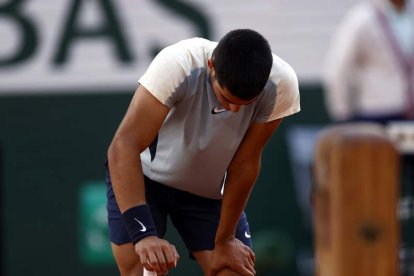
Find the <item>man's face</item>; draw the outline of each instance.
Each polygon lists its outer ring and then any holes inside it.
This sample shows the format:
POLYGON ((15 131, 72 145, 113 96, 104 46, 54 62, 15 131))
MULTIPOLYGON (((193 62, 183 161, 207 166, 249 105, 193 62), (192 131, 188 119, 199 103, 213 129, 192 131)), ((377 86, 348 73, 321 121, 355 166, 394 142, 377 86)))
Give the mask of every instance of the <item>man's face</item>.
POLYGON ((220 86, 216 78, 213 63, 209 61, 209 65, 211 74, 210 75, 210 80, 212 88, 216 96, 218 101, 222 106, 224 108, 228 110, 233 112, 237 112, 239 111, 241 106, 243 105, 247 105, 254 102, 257 99, 247 100, 240 99, 233 95, 232 94, 227 88, 223 87, 220 86))

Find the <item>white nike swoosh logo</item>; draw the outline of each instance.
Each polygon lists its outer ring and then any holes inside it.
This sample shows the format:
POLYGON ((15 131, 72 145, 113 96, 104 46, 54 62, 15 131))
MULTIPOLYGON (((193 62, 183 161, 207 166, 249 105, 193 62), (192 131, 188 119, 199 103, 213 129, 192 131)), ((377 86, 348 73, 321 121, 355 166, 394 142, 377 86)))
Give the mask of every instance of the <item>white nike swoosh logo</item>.
POLYGON ((217 114, 227 111, 227 109, 223 108, 216 107, 212 109, 211 113, 213 114, 217 114))
POLYGON ((244 234, 246 238, 251 238, 251 236, 246 230, 244 234))
POLYGON ((138 220, 139 219, 134 218, 134 220, 136 220, 142 227, 141 231, 140 229, 139 231, 144 232, 146 231, 146 229, 145 225, 138 220))

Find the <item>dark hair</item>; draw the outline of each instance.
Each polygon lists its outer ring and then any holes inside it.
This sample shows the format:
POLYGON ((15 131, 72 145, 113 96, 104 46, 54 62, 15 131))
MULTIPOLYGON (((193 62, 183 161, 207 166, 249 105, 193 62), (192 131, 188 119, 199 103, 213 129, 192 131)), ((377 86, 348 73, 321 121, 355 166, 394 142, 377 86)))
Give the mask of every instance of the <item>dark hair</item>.
POLYGON ((219 42, 213 53, 214 66, 217 80, 220 86, 229 90, 235 97, 245 100, 251 100, 260 94, 267 82, 273 62, 271 50, 268 41, 262 35, 255 31, 247 29, 239 29, 231 31, 224 36, 219 42))

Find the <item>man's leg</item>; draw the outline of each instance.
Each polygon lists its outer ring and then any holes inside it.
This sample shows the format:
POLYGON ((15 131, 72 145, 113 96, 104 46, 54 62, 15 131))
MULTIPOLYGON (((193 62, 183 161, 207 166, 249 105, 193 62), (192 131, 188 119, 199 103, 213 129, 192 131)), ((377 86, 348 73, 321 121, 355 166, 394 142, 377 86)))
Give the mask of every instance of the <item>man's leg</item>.
POLYGON ((210 271, 211 253, 213 252, 208 250, 202 250, 204 251, 200 251, 192 252, 192 254, 201 267, 204 273, 204 275, 209 275, 210 271))
POLYGON ((128 243, 120 245, 117 245, 111 242, 113 254, 119 270, 121 276, 143 276, 143 268, 140 262, 140 260, 133 247, 132 243, 128 243))
MULTIPOLYGON (((209 276, 211 264, 212 249, 214 249, 215 237, 220 216, 220 210, 221 200, 209 199, 171 188, 170 196, 173 200, 169 202, 170 217, 173 224, 179 233, 186 246, 200 265, 205 275, 209 276)), ((251 240, 248 223, 245 214, 243 213, 237 226, 236 237, 244 244, 251 247, 251 240)), ((223 276, 227 275, 232 276, 238 274, 230 273, 230 269, 226 269, 217 274, 223 276)))
POLYGON ((121 215, 113 190, 109 172, 108 164, 107 161, 105 165, 107 170, 106 174, 107 196, 108 225, 111 244, 113 254, 121 276, 143 276, 143 269, 138 256, 135 252, 134 248, 131 242, 125 226, 122 220, 121 215))
MULTIPOLYGON (((121 215, 113 190, 108 168, 108 164, 106 162, 107 173, 106 177, 107 193, 107 200, 108 222, 109 231, 112 249, 113 254, 121 275, 122 276, 143 276, 143 269, 139 257, 135 252, 134 247, 131 242, 125 226, 122 220, 121 215)), ((158 196, 162 199, 158 199, 153 195, 158 195, 161 191, 155 190, 153 186, 146 184, 151 181, 151 180, 144 176, 146 187, 146 193, 147 201, 150 206, 152 215, 158 232, 162 237, 165 233, 167 216, 162 207, 156 203, 166 199, 165 193, 158 196)))

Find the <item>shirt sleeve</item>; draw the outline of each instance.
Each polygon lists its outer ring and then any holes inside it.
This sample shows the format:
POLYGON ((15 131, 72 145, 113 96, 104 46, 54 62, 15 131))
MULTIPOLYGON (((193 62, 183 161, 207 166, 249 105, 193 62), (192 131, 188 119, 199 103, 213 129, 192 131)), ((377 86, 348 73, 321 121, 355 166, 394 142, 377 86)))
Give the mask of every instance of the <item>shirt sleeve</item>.
POLYGON ((154 59, 144 74, 139 80, 140 85, 142 85, 156 98, 162 103, 170 108, 177 104, 182 97, 182 91, 186 91, 185 87, 189 69, 186 69, 192 66, 188 64, 188 54, 185 48, 179 45, 179 43, 164 48, 154 59))
POLYGON ((282 118, 296 113, 300 111, 300 98, 298 80, 295 72, 286 62, 279 63, 278 69, 271 73, 271 77, 265 88, 265 93, 263 98, 261 99, 258 112, 254 121, 257 122, 267 122, 282 118))

